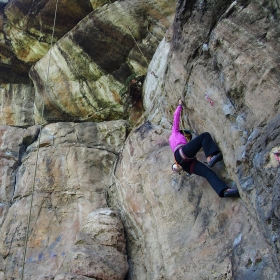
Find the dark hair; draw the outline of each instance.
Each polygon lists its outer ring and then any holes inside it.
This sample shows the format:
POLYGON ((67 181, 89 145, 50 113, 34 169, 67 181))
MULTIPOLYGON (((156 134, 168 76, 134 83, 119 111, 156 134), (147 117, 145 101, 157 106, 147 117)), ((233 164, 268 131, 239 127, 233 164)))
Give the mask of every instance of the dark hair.
POLYGON ((187 136, 191 139, 189 140, 192 140, 192 134, 189 130, 183 129, 185 130, 179 130, 179 132, 185 136, 187 136))

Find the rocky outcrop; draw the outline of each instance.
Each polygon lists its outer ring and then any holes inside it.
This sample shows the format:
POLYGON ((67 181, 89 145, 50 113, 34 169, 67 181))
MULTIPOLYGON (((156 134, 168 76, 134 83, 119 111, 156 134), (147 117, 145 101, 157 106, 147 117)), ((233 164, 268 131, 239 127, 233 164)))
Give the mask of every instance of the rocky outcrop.
MULTIPOLYGON (((0 166, 0 279, 19 279, 23 266, 23 260, 28 223, 29 227, 24 273, 25 279, 175 279, 279 279, 279 159, 276 154, 280 151, 279 124, 279 55, 280 13, 278 1, 268 2, 257 0, 239 2, 221 1, 204 2, 179 0, 175 1, 92 1, 62 3, 65 10, 58 10, 60 21, 71 7, 81 7, 71 14, 75 20, 64 26, 62 22, 58 22, 54 45, 48 52, 51 21, 49 15, 55 1, 30 1, 9 1, 6 7, 1 42, 3 69, 9 69, 8 73, 2 73, 1 97, 0 166), (241 199, 219 198, 202 177, 172 174, 173 157, 168 142, 174 110, 180 97, 185 101, 181 125, 192 130, 194 137, 205 131, 210 132, 224 155, 224 161, 216 165, 214 171, 230 186, 239 188, 241 199), (22 32, 24 18, 29 24, 29 34, 22 32), (25 73, 31 66, 30 81, 25 73), (27 45, 24 49, 19 47, 19 42, 27 45), (30 225, 28 219, 32 200, 30 225), (5 44, 8 40, 12 41, 8 48, 5 44), (46 19, 46 25, 37 22, 46 19)), ((205 162, 204 153, 200 152, 197 159, 205 162)))
POLYGON ((261 2, 233 3, 203 3, 179 1, 173 29, 174 33, 170 37, 171 29, 157 50, 149 67, 157 74, 156 79, 151 73, 147 76, 144 86, 144 105, 146 117, 149 121, 133 132, 126 143, 123 160, 119 163, 116 173, 116 186, 111 196, 115 197, 119 195, 118 204, 125 216, 124 220, 130 241, 129 251, 133 261, 129 279, 137 279, 138 275, 146 275, 148 279, 166 278, 171 279, 245 279, 279 279, 279 249, 278 208, 279 162, 274 153, 279 151, 279 92, 280 86, 276 79, 279 74, 277 55, 280 51, 277 39, 279 32, 279 10, 271 4, 267 5, 261 2), (207 184, 196 177, 175 177, 171 181, 170 167, 172 163, 172 155, 167 146, 168 133, 164 129, 170 131, 174 109, 180 97, 185 103, 182 121, 184 126, 193 130, 195 135, 209 130, 223 152, 225 165, 215 169, 229 185, 239 188, 242 200, 233 201, 219 200, 207 184), (157 260, 157 264, 143 261, 142 255, 149 255, 152 251, 157 260), (125 173, 127 165, 134 175, 128 177, 125 173), (210 233, 213 229, 217 230, 218 240, 210 233), (255 250, 261 244, 265 245, 259 250, 255 250), (238 216, 244 217, 237 221, 238 216), (208 242, 213 242, 208 248, 208 242), (142 165, 140 159, 144 159, 142 165))
POLYGON ((29 82, 28 73, 32 65, 46 54, 50 47, 54 43, 71 29, 84 17, 93 10, 89 0, 78 3, 75 1, 57 1, 53 0, 37 1, 29 1, 9 0, 0 2, 0 39, 1 55, 0 59, 1 65, 0 83, 13 83, 17 84, 21 83, 28 84, 29 82), (55 29, 53 34, 54 20, 55 22, 55 29))
MULTIPOLYGON (((215 4, 204 17, 203 10, 195 9, 196 15, 193 19, 179 20, 182 9, 176 18, 175 29, 183 24, 188 26, 188 37, 181 35, 181 39, 174 37, 174 47, 170 64, 175 66, 175 61, 186 58, 184 65, 185 72, 181 71, 186 79, 177 80, 177 84, 182 91, 186 101, 187 114, 190 126, 198 133, 210 128, 225 156, 225 163, 230 176, 238 185, 243 194, 243 200, 245 205, 258 220, 262 226, 267 239, 271 244, 272 248, 278 250, 279 246, 278 241, 279 231, 272 226, 277 219, 277 207, 273 197, 277 196, 279 179, 278 168, 279 163, 272 152, 279 149, 279 82, 275 82, 279 74, 279 62, 277 58, 280 50, 280 45, 276 38, 280 35, 279 22, 279 10, 274 2, 266 5, 263 1, 251 1, 244 3, 230 3, 224 7, 221 14, 217 16, 215 4), (216 15, 217 19, 208 31, 197 36, 197 26, 205 31, 206 25, 210 23, 211 13, 216 15), (214 106, 211 106, 205 97, 207 94, 214 102, 214 106), (185 43, 180 49, 177 39, 185 43), (271 203, 263 203, 269 199, 271 203), (200 21, 202 16, 205 21, 200 21), (196 20, 201 22, 194 24, 196 20)), ((167 73, 169 80, 169 89, 174 81, 172 77, 175 70, 170 67, 171 72, 167 73)), ((179 2, 183 5, 183 1, 179 2)))
POLYGON ((13 51, 7 39, 6 40, 6 35, 3 29, 4 24, 6 19, 4 12, 5 7, 8 1, 8 0, 0 2, 0 46, 1 50, 0 63, 0 82, 3 83, 25 83, 25 84, 29 82, 28 76, 28 72, 30 68, 27 64, 19 60, 13 51))
POLYGON ((14 0, 9 2, 5 9, 5 16, 7 19, 4 26, 4 32, 11 44, 13 51, 19 59, 28 63, 34 63, 44 56, 51 46, 54 21, 56 18, 55 25, 54 42, 55 42, 76 25, 83 18, 92 11, 92 8, 89 0, 79 3, 76 1, 71 0, 69 1, 61 0, 57 2, 56 0, 34 1, 27 0, 23 1, 14 0))
MULTIPOLYGON (((54 48, 31 69, 30 74, 36 90, 36 98, 35 102, 37 115, 36 120, 40 117, 40 113, 45 107, 44 120, 50 122, 65 120, 72 121, 100 121, 127 118, 129 108, 127 104, 127 80, 129 76, 142 76, 146 71, 148 62, 151 58, 166 29, 171 23, 172 9, 166 5, 167 1, 161 1, 157 3, 150 1, 144 3, 136 1, 122 2, 117 1, 110 5, 106 5, 90 14, 56 44, 54 48), (51 71, 49 77, 48 75, 49 63, 51 71), (163 20, 157 21, 163 16, 163 20)), ((168 3, 174 5, 175 1, 168 3)), ((129 103, 133 104, 133 99, 129 103)))
MULTIPOLYGON (((81 228, 81 232, 78 236, 72 253, 66 257, 62 267, 63 270, 73 272, 69 275, 72 279, 82 275, 88 278, 103 279, 113 280, 124 279, 126 275, 128 267, 126 257, 125 241, 122 223, 117 213, 109 209, 100 209, 89 214, 85 220, 81 228)), ((64 273, 63 278, 59 275, 54 279, 68 279, 64 273)))
MULTIPOLYGON (((30 208, 31 210, 29 234, 24 276, 28 279, 37 279, 38 275, 53 279, 62 274, 75 274, 87 277, 93 277, 105 279, 123 279, 127 269, 127 264, 125 250, 125 242, 121 222, 117 214, 110 209, 102 211, 99 209, 107 207, 106 196, 106 190, 109 186, 109 180, 114 163, 121 148, 126 135, 126 121, 117 121, 97 124, 93 123, 76 124, 72 123, 59 123, 49 125, 43 128, 40 139, 40 148, 38 152, 38 141, 33 141, 38 133, 37 129, 28 131, 23 129, 7 129, 2 145, 3 155, 1 169, 8 180, 1 187, 1 198, 1 218, 2 224, 0 232, 0 254, 4 258, 0 265, 0 271, 4 271, 6 279, 19 278, 23 264, 23 260, 30 208), (8 142, 7 138, 12 133, 19 136, 12 142, 8 142), (20 150, 25 144, 29 144, 25 150, 20 150), (16 173, 16 164, 20 166, 16 173)), ((68 279, 66 277, 57 279, 68 279)))
MULTIPOLYGON (((126 142, 121 159, 118 163, 113 181, 115 184, 110 187, 111 205, 120 209, 125 226, 128 243, 128 251, 130 258, 130 270, 127 279, 195 279, 248 279, 278 279, 277 273, 278 261, 276 256, 271 249, 270 240, 267 240, 261 226, 240 199, 219 198, 214 191, 204 179, 194 175, 190 176, 172 174, 171 166, 174 161, 167 140, 171 130, 147 122, 131 133, 129 138, 126 142)), ((228 177, 222 164, 214 168, 221 177, 228 177)), ((206 160, 202 152, 197 156, 202 162, 206 160)))

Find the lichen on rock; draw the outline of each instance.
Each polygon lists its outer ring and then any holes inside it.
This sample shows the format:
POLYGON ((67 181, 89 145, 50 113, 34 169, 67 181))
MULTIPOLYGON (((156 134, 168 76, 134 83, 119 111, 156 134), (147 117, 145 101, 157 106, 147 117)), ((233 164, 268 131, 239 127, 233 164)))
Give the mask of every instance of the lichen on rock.
MULTIPOLYGON (((25 263, 24 279, 50 279, 54 280, 87 279, 141 279, 279 279, 279 177, 279 88, 279 56, 280 12, 278 2, 253 0, 243 2, 217 1, 115 0, 58 1, 58 12, 52 49, 50 45, 55 0, 38 1, 12 0, 0 3, 0 147, 0 279, 19 279, 25 263), (168 143, 174 112, 180 98, 185 102, 180 126, 192 130, 194 137, 202 132, 209 131, 223 154, 224 161, 217 164, 213 170, 231 187, 238 188, 242 197, 237 199, 218 197, 206 180, 196 175, 174 174, 171 169, 174 159, 168 143), (26 257, 24 261, 25 240, 27 236, 26 257)), ((197 155, 198 160, 205 162, 205 155, 201 150, 197 155)))

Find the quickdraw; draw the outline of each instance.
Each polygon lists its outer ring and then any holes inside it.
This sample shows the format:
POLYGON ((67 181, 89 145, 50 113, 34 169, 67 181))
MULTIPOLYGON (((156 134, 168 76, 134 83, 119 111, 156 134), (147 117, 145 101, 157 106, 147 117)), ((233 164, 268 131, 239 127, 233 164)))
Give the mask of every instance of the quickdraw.
MULTIPOLYGON (((133 35, 132 31, 128 25, 126 23, 125 25, 126 27, 129 31, 138 49, 141 54, 147 65, 148 68, 149 65, 145 57, 138 44, 136 40, 133 35)), ((155 78, 159 78, 158 77, 152 70, 151 73, 155 78)))
POLYGON ((158 77, 152 70, 151 73, 155 78, 159 78, 158 77))
POLYGON ((211 106, 214 106, 214 102, 213 101, 208 95, 209 94, 205 94, 205 97, 209 102, 211 106))

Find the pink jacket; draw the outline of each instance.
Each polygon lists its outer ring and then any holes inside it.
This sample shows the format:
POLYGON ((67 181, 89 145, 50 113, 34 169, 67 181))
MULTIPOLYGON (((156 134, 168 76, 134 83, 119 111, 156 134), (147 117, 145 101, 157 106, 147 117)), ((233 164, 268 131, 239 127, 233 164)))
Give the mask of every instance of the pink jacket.
POLYGON ((182 110, 182 106, 180 105, 179 104, 174 113, 174 118, 173 123, 171 136, 169 138, 169 143, 171 148, 173 152, 174 153, 177 146, 180 145, 184 145, 188 143, 184 135, 179 132, 180 128, 179 126, 180 120, 180 115, 182 110))

